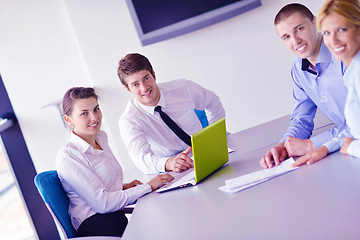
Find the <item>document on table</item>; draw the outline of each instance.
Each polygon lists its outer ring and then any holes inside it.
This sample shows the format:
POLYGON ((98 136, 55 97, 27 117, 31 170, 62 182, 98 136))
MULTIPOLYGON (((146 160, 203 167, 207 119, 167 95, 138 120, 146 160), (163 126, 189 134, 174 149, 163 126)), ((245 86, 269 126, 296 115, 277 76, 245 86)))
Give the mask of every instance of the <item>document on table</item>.
POLYGON ((276 166, 272 167, 274 168, 265 169, 248 174, 238 177, 231 179, 225 181, 225 185, 224 186, 219 188, 221 190, 226 192, 230 192, 232 193, 240 191, 250 187, 269 180, 278 176, 297 169, 300 167, 292 168, 291 165, 295 162, 293 158, 289 158, 281 163, 280 165, 276 166))

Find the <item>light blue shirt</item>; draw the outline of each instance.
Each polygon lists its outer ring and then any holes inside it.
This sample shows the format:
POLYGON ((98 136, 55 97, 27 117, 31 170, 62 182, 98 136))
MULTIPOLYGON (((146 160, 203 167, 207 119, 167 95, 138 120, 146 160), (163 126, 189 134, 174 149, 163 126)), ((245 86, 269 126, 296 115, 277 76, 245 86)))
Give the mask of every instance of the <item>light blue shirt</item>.
POLYGON ((344 109, 346 97, 346 89, 343 80, 344 65, 334 58, 323 42, 322 43, 319 52, 317 62, 315 66, 315 71, 311 69, 309 61, 296 56, 294 60, 291 72, 293 83, 293 89, 294 109, 291 115, 291 123, 281 142, 285 142, 287 136, 291 136, 303 139, 308 139, 312 134, 314 127, 314 118, 318 107, 326 117, 335 124, 335 127, 323 133, 313 137, 311 139, 316 147, 323 145, 327 146, 330 152, 338 150, 341 146, 337 139, 333 139, 346 127, 344 113, 344 109))
POLYGON ((353 156, 360 157, 360 50, 354 58, 346 71, 344 76, 344 80, 348 93, 346 101, 345 110, 344 112, 346 117, 347 125, 352 136, 355 140, 349 145, 348 149, 348 153, 353 156))

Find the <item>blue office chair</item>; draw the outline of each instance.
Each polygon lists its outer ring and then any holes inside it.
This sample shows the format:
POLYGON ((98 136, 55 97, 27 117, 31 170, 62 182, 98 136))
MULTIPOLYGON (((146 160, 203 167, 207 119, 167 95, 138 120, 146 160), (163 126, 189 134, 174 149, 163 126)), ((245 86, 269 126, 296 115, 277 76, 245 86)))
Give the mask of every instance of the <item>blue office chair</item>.
MULTIPOLYGON (((70 218, 68 214, 69 204, 69 199, 67 195, 62 186, 56 170, 51 170, 40 173, 34 177, 34 181, 37 188, 54 220, 56 224, 62 239, 76 238, 76 231, 73 226, 71 222, 70 218)), ((126 214, 132 214, 134 207, 126 207, 121 210, 126 214)), ((114 237, 108 237, 102 236, 101 239, 114 239, 114 237)), ((86 237, 90 239, 92 237, 86 237)), ((120 237, 115 237, 118 239, 120 237)))
POLYGON ((62 238, 62 239, 66 239, 76 237, 76 231, 72 225, 70 218, 68 214, 69 204, 69 199, 61 184, 61 183, 56 170, 42 172, 35 176, 34 181, 37 188, 52 216, 53 217, 62 238))
POLYGON ((204 128, 209 125, 209 124, 206 114, 204 110, 200 110, 194 109, 195 112, 201 123, 202 127, 203 128, 204 128))

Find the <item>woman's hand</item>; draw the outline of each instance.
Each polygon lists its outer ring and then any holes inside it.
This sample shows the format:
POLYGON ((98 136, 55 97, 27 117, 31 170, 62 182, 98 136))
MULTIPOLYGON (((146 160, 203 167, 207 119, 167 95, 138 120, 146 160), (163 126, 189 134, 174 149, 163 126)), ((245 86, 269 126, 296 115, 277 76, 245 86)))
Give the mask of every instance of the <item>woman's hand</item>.
POLYGON ((292 163, 292 167, 297 167, 306 163, 307 165, 312 164, 326 157, 328 153, 328 149, 326 146, 322 146, 308 153, 296 160, 296 161, 293 165, 292 163))
POLYGON ((158 175, 148 182, 148 183, 151 187, 152 191, 156 190, 157 189, 166 183, 170 182, 175 178, 169 174, 160 174, 162 175, 158 175))
POLYGON ((355 139, 350 137, 344 137, 344 143, 341 148, 340 151, 340 152, 344 154, 348 154, 348 148, 352 141, 356 140, 355 139))
POLYGON ((123 184, 123 190, 124 190, 134 187, 138 185, 142 185, 143 184, 142 182, 138 180, 136 180, 132 181, 133 182, 123 184))

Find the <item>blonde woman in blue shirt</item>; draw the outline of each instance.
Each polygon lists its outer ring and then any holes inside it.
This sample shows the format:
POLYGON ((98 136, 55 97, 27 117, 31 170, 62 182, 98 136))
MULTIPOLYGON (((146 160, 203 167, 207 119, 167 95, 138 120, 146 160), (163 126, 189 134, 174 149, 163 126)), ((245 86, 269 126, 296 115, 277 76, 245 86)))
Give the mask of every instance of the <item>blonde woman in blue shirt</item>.
POLYGON ((165 183, 170 181, 174 178, 168 174, 158 175, 146 184, 142 184, 139 180, 135 180, 130 183, 123 183, 123 170, 109 147, 106 133, 100 130, 102 119, 102 114, 99 107, 98 98, 93 88, 76 87, 70 89, 65 93, 62 104, 63 110, 63 118, 72 130, 70 140, 58 153, 57 158, 57 170, 62 184, 70 200, 69 213, 72 223, 77 232, 78 236, 95 236, 99 235, 108 236, 122 236, 124 230, 127 224, 127 218, 121 210, 127 205, 132 204, 140 197, 156 189, 165 183))
POLYGON ((345 85, 348 91, 344 112, 347 124, 351 133, 351 137, 344 137, 344 143, 340 151, 343 153, 352 155, 360 158, 360 50, 360 5, 359 0, 327 0, 324 4, 319 13, 319 17, 318 28, 323 32, 325 43, 336 58, 344 62, 347 69, 344 76, 345 85))
POLYGON ((352 137, 345 137, 344 142, 340 151, 345 154, 349 154, 360 158, 360 50, 360 5, 359 0, 327 0, 319 12, 318 17, 317 27, 323 34, 325 43, 335 57, 339 60, 343 61, 346 67, 346 71, 344 75, 344 80, 348 93, 344 111, 346 120, 351 136, 352 137))

